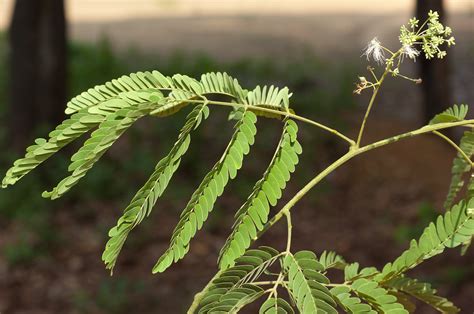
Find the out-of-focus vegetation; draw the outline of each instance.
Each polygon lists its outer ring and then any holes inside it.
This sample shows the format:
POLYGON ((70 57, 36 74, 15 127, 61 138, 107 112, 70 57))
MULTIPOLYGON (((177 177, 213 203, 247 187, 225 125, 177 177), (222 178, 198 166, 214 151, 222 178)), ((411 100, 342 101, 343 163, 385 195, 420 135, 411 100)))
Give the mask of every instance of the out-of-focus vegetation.
MULTIPOLYGON (((177 52, 168 57, 146 54, 132 50, 120 53, 114 51, 106 39, 96 44, 71 43, 69 49, 69 88, 71 98, 92 86, 131 72, 158 69, 164 74, 182 73, 195 77, 210 71, 225 71, 231 73, 245 86, 253 86, 259 84, 287 85, 295 94, 292 99, 294 109, 303 115, 317 117, 318 120, 327 120, 343 126, 340 113, 354 107, 351 93, 356 68, 346 61, 343 65, 325 63, 310 53, 299 59, 281 63, 277 63, 270 59, 245 59, 229 63, 220 63, 205 55, 177 52)), ((41 192, 60 180, 66 172, 69 157, 68 150, 49 161, 48 172, 38 169, 39 175, 28 177, 20 184, 7 191, 0 191, 0 225, 13 221, 19 225, 20 232, 13 242, 6 244, 1 253, 9 264, 27 263, 41 256, 47 258, 49 250, 61 241, 61 236, 51 226, 53 213, 78 198, 89 200, 104 201, 114 199, 119 201, 129 199, 137 188, 135 181, 140 182, 154 166, 157 157, 171 145, 180 123, 180 119, 171 117, 151 126, 146 124, 139 130, 133 130, 124 142, 127 152, 134 152, 122 159, 119 154, 103 157, 108 161, 99 162, 96 168, 65 199, 55 203, 46 202, 40 198, 41 192), (117 173, 124 179, 117 179, 117 173), (159 134, 171 134, 165 137, 159 134)), ((8 52, 5 34, 0 34, 0 104, 0 120, 5 122, 8 100, 7 90, 8 64, 8 52)), ((0 170, 5 171, 10 162, 20 156, 6 149, 2 149, 0 156, 0 170)), ((194 160, 200 152, 199 147, 206 144, 206 134, 202 134, 190 150, 187 159, 194 160)), ((317 145, 327 140, 324 134, 317 138, 309 134, 304 135, 309 145, 317 145)), ((185 186, 186 182, 182 182, 183 189, 171 191, 167 196, 178 199, 183 198, 187 190, 185 186)), ((194 163, 185 164, 182 165, 190 175, 198 177, 203 174, 201 169, 188 168, 194 163)), ((5 123, 0 123, 0 147, 6 147, 6 135, 5 123)), ((36 134, 31 134, 31 139, 46 135, 51 126, 44 125, 38 128, 36 134)), ((243 197, 247 191, 236 186, 235 191, 243 197)), ((81 215, 88 215, 87 208, 81 207, 81 215)), ((270 138, 272 130, 267 128, 260 133, 267 133, 270 138)), ((311 151, 305 160, 311 161, 311 151)))

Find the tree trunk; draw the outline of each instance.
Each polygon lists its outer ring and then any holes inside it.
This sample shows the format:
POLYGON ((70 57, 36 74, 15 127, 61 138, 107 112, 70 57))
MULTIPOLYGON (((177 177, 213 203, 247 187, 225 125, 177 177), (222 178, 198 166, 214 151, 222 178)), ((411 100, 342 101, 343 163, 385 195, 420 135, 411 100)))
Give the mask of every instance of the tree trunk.
POLYGON ((62 118, 67 95, 67 69, 66 24, 63 0, 16 0, 14 11, 9 32, 10 46, 10 105, 8 114, 10 133, 9 137, 14 148, 23 147, 31 138, 36 127, 42 124, 56 124, 62 118))
MULTIPOLYGON (((435 58, 430 60, 425 59, 423 55, 420 59, 420 62, 418 62, 420 75, 423 81, 421 85, 423 97, 424 118, 424 122, 428 122, 433 116, 451 106, 451 92, 449 76, 449 52, 448 55, 442 59, 435 58)), ((442 23, 445 23, 446 17, 442 0, 417 0, 416 11, 416 15, 420 22, 424 21, 427 17, 430 10, 437 11, 440 15, 440 19, 442 23)))

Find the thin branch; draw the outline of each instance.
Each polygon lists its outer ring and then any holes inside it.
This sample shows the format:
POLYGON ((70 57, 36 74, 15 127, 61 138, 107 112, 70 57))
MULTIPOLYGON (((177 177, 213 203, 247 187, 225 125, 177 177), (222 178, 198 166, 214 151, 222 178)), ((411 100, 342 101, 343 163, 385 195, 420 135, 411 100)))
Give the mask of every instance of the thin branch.
POLYGON ((474 123, 474 119, 468 120, 454 122, 442 123, 432 125, 428 125, 412 131, 404 133, 382 140, 373 143, 359 148, 353 148, 321 172, 309 182, 288 201, 283 208, 268 221, 264 226, 262 230, 258 233, 257 238, 258 238, 282 218, 286 211, 290 211, 291 208, 307 193, 316 185, 327 176, 342 165, 354 157, 358 155, 366 152, 398 141, 405 138, 413 137, 418 135, 432 132, 443 129, 470 124, 474 123))
POLYGON ((259 281, 255 282, 252 282, 252 284, 259 285, 273 285, 278 281, 259 281))
MULTIPOLYGON (((351 146, 355 144, 355 141, 344 135, 338 131, 321 123, 315 121, 298 115, 290 112, 281 111, 263 107, 245 104, 228 102, 218 101, 214 101, 210 100, 208 104, 215 105, 231 107, 246 107, 250 109, 261 111, 278 115, 292 118, 312 125, 324 130, 337 136, 349 143, 351 146)), ((186 100, 187 102, 194 103, 203 103, 199 100, 186 100)))
POLYGON ((284 214, 286 216, 287 222, 287 230, 288 236, 287 240, 286 253, 290 253, 292 237, 292 227, 291 214, 289 210, 287 211, 285 211, 284 214))
POLYGON ((440 137, 448 143, 458 151, 459 153, 466 161, 471 167, 473 166, 473 162, 471 160, 461 148, 454 142, 448 137, 441 133, 437 131, 433 131, 433 133, 440 137))
POLYGON ((384 72, 379 80, 377 81, 378 83, 374 90, 368 105, 360 128, 356 143, 356 147, 359 147, 360 145, 365 128, 366 123, 370 114, 372 108, 381 86, 390 71, 393 64, 393 60, 402 52, 399 49, 396 53, 392 53, 392 55, 387 61, 387 65, 384 72))

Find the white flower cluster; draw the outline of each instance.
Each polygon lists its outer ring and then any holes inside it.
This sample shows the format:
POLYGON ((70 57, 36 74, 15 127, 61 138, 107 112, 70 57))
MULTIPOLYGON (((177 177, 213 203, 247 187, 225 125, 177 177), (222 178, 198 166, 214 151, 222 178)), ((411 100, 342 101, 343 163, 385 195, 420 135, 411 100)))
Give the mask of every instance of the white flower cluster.
POLYGON ((422 26, 418 28, 419 21, 415 18, 410 19, 408 27, 405 25, 401 27, 399 39, 403 46, 403 47, 408 46, 412 47, 415 45, 420 45, 422 50, 424 53, 426 58, 429 59, 436 57, 441 59, 446 56, 446 52, 443 48, 444 43, 449 47, 455 44, 455 39, 451 36, 452 32, 451 28, 441 24, 439 20, 439 14, 436 12, 430 11, 428 15, 428 19, 424 22, 422 26))
POLYGON ((445 46, 449 47, 455 44, 454 37, 450 36, 452 32, 451 28, 443 25, 439 21, 439 13, 430 11, 427 19, 419 28, 419 20, 415 18, 411 18, 408 24, 401 27, 399 38, 402 45, 401 49, 396 53, 391 52, 390 50, 384 47, 376 37, 371 40, 366 47, 363 54, 368 60, 372 60, 379 64, 395 61, 394 54, 398 58, 399 64, 406 58, 416 61, 422 50, 427 60, 435 57, 442 58, 446 55, 445 46), (392 55, 392 58, 386 59, 386 52, 392 55), (422 49, 416 49, 418 45, 422 49))
POLYGON ((389 73, 394 77, 399 77, 413 82, 417 84, 421 83, 421 79, 409 77, 400 73, 400 66, 406 58, 415 61, 423 52, 426 59, 437 58, 443 58, 446 54, 445 48, 454 45, 454 37, 451 36, 452 30, 439 22, 439 16, 437 12, 430 11, 427 20, 420 25, 419 20, 415 18, 411 18, 407 24, 401 27, 399 38, 401 46, 398 50, 392 51, 384 46, 376 37, 371 40, 366 47, 362 55, 366 57, 368 61, 373 61, 380 65, 385 65, 385 71, 383 75, 379 77, 371 67, 368 68, 374 80, 373 83, 361 75, 353 93, 360 94, 363 90, 371 88, 375 90, 381 85, 385 76, 389 73))

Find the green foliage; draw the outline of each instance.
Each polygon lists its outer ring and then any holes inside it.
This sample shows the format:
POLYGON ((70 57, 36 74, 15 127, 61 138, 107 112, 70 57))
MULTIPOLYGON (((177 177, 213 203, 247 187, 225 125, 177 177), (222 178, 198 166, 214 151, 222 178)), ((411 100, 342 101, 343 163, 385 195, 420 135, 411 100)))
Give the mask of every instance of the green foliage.
POLYGON ((10 168, 2 181, 2 187, 14 184, 20 179, 63 147, 102 122, 104 121, 105 117, 101 115, 90 114, 84 111, 75 114, 65 120, 53 131, 49 135, 49 140, 47 141, 42 138, 35 139, 35 144, 26 149, 27 152, 24 158, 15 161, 14 165, 10 168))
POLYGON ((238 171, 242 166, 244 156, 249 153, 250 147, 254 142, 254 138, 257 131, 255 125, 257 121, 256 115, 249 111, 241 112, 241 117, 235 127, 235 132, 228 146, 220 159, 206 176, 192 196, 191 199, 181 214, 180 220, 173 232, 170 247, 162 256, 154 267, 153 272, 162 272, 168 268, 172 263, 182 259, 189 249, 189 241, 193 238, 197 231, 201 229, 209 214, 212 210, 215 202, 219 196, 221 196, 228 181, 235 178, 238 171))
MULTIPOLYGON (((256 117, 253 112, 260 114, 260 108, 271 108, 275 111, 287 111, 290 97, 287 89, 259 87, 250 92, 242 89, 236 80, 224 73, 210 73, 202 75, 200 81, 178 74, 168 78, 157 71, 134 73, 95 87, 72 99, 67 106, 66 113, 72 115, 51 133, 48 141, 41 139, 36 140, 34 145, 28 148, 25 158, 18 160, 8 172, 3 180, 3 186, 14 184, 26 174, 67 144, 96 127, 91 136, 71 159, 71 163, 68 170, 72 173, 60 182, 51 192, 45 192, 42 196, 54 199, 60 197, 79 181, 120 136, 139 119, 148 115, 163 117, 175 113, 188 104, 196 103, 170 153, 157 166, 150 179, 134 198, 115 227, 109 232, 110 238, 102 258, 109 269, 113 269, 120 250, 129 232, 147 216, 169 182, 189 144, 191 133, 209 113, 207 97, 219 95, 233 98, 238 104, 234 109, 233 116, 241 116, 236 131, 224 155, 207 176, 183 213, 182 218, 173 235, 171 248, 158 263, 155 271, 168 267, 172 260, 176 261, 184 256, 184 251, 188 249, 190 234, 201 228, 217 197, 223 192, 223 188, 229 178, 234 178, 237 170, 241 167, 243 156, 248 153, 250 145, 254 143, 256 117)), ((232 103, 225 103, 232 107, 232 103)))
POLYGON ((431 285, 427 283, 422 283, 415 279, 410 278, 402 276, 384 283, 384 286, 388 288, 393 289, 402 293, 416 298, 428 304, 440 312, 445 313, 455 313, 459 312, 459 308, 458 308, 451 302, 445 298, 436 295, 437 291, 431 287, 431 285))
POLYGON ((346 265, 346 263, 343 257, 332 251, 323 251, 320 256, 318 262, 323 266, 324 270, 331 269, 331 268, 340 269, 344 269, 346 265))
POLYGON ((143 187, 139 190, 125 210, 123 215, 118 221, 117 225, 109 231, 110 240, 108 241, 102 257, 103 260, 109 269, 113 270, 118 256, 123 245, 130 231, 139 224, 146 217, 150 214, 157 200, 162 194, 170 181, 172 176, 179 166, 182 157, 187 151, 190 141, 190 134, 192 130, 197 128, 200 122, 208 116, 208 108, 203 105, 197 105, 188 116, 185 124, 181 130, 177 140, 169 154, 158 162, 153 173, 143 187))
MULTIPOLYGON (((446 209, 452 206, 453 202, 458 195, 462 188, 464 183, 463 175, 471 170, 471 166, 459 152, 456 157, 453 161, 452 170, 452 177, 447 197, 444 205, 446 209)), ((461 139, 460 146, 459 146, 464 152, 467 156, 471 158, 474 154, 474 132, 471 130, 465 132, 461 139)), ((471 184, 468 186, 471 187, 471 184)))
POLYGON ((468 110, 468 106, 464 104, 460 105, 454 105, 454 106, 447 109, 443 112, 439 114, 438 114, 428 123, 431 125, 439 123, 443 123, 460 121, 464 120, 467 114, 468 110))
POLYGON ((270 206, 275 206, 278 200, 282 195, 282 191, 286 186, 295 167, 298 162, 298 154, 301 154, 302 149, 296 138, 297 134, 297 127, 293 120, 288 119, 285 123, 280 141, 273 158, 263 176, 255 185, 252 192, 246 201, 237 212, 235 221, 233 231, 222 248, 219 257, 219 265, 222 270, 233 265, 233 261, 244 253, 246 249, 250 246, 252 240, 257 237, 257 233, 263 229, 264 224, 268 221, 268 217, 270 212, 270 206))
POLYGON ((329 290, 339 304, 346 312, 351 313, 376 313, 376 311, 372 310, 371 306, 362 302, 361 299, 356 296, 351 295, 351 288, 347 286, 337 286, 329 290))
POLYGON ((315 313, 319 312, 330 313, 338 313, 335 308, 336 304, 332 297, 330 292, 323 284, 329 284, 329 279, 320 272, 324 270, 324 266, 317 261, 314 253, 307 251, 300 251, 293 255, 289 253, 285 258, 283 264, 288 276, 288 289, 298 308, 301 313, 315 313))
POLYGON ((260 314, 293 314, 294 312, 293 308, 284 299, 280 298, 269 298, 264 302, 260 308, 259 313, 260 314))
MULTIPOLYGON (((147 115, 154 106, 149 104, 139 105, 131 109, 126 101, 113 101, 113 105, 108 101, 94 110, 90 109, 88 112, 94 114, 104 114, 107 118, 99 124, 98 129, 92 132, 91 136, 75 154, 71 158, 71 163, 68 168, 70 175, 64 179, 51 191, 43 193, 43 197, 54 199, 58 198, 65 194, 70 188, 77 184, 80 179, 84 177, 87 173, 107 150, 115 143, 121 135, 139 119, 147 115), (112 113, 106 113, 111 106, 114 110, 119 109, 112 113)), ((98 116, 95 116, 91 118, 95 122, 98 116)))
POLYGON ((462 201, 451 208, 445 215, 441 215, 425 229, 418 241, 412 240, 410 244, 410 248, 405 251, 392 263, 388 263, 383 269, 382 273, 378 275, 379 279, 387 280, 395 277, 409 269, 413 268, 425 260, 442 253, 447 248, 453 248, 468 242, 474 234, 474 213, 472 209, 474 208, 474 199, 467 201, 462 201))
MULTIPOLYGON (((109 233, 110 237, 102 257, 107 269, 113 270, 120 252, 130 232, 149 215, 184 158, 190 144, 191 134, 209 116, 212 105, 230 108, 230 119, 236 121, 233 134, 221 157, 204 177, 182 212, 172 234, 170 244, 153 268, 153 273, 162 272, 185 256, 195 235, 203 226, 229 181, 235 178, 254 142, 257 131, 257 116, 283 119, 283 130, 273 156, 261 179, 255 183, 250 195, 237 212, 233 230, 221 250, 218 262, 220 270, 204 289, 197 294, 189 312, 212 313, 236 313, 249 304, 266 296, 266 300, 261 302, 260 313, 294 313, 295 309, 302 313, 336 313, 340 310, 353 313, 407 313, 415 309, 412 298, 421 300, 440 311, 454 313, 459 311, 451 302, 437 295, 431 286, 406 277, 406 272, 446 249, 469 244, 474 234, 474 184, 471 178, 466 197, 425 229, 418 240, 412 240, 409 248, 391 263, 386 264, 381 270, 374 267, 360 268, 358 263, 346 263, 344 258, 333 252, 324 251, 319 258, 311 251, 300 251, 293 254, 291 250, 292 234, 291 210, 307 192, 336 169, 354 157, 373 149, 384 146, 402 139, 425 133, 435 133, 448 127, 472 125, 474 120, 466 120, 467 105, 455 106, 434 117, 429 125, 364 146, 360 146, 365 124, 379 89, 387 75, 400 76, 399 67, 405 55, 413 59, 420 53, 411 46, 421 40, 426 54, 430 56, 437 49, 440 58, 444 55, 438 44, 441 39, 449 44, 454 42, 447 38, 451 30, 439 24, 437 16, 430 12, 427 30, 416 34, 417 20, 410 20, 412 30, 402 28, 401 41, 405 45, 395 52, 384 48, 377 39, 372 40, 366 52, 386 68, 379 78, 373 68, 368 68, 377 83, 372 83, 361 77, 357 92, 371 88, 373 93, 356 141, 344 135, 337 130, 296 114, 290 106, 291 93, 288 88, 258 86, 252 90, 243 89, 236 79, 224 73, 209 73, 201 75, 199 80, 178 73, 168 77, 157 71, 133 73, 94 87, 73 98, 67 105, 66 113, 70 116, 49 135, 49 139, 39 139, 27 149, 25 157, 15 162, 3 180, 3 187, 13 184, 69 143, 90 132, 90 137, 72 157, 68 169, 70 174, 50 192, 44 192, 43 196, 53 199, 61 197, 83 178, 113 144, 140 119, 148 116, 163 118, 176 114, 187 107, 191 107, 176 141, 167 155, 158 162, 148 180, 137 193, 109 233), (270 208, 276 206, 298 162, 303 149, 297 140, 297 120, 322 129, 349 143, 348 152, 314 177, 270 219, 270 208), (281 252, 269 247, 250 249, 250 245, 283 217, 287 219, 288 236, 286 250, 281 252), (336 283, 330 276, 335 270, 345 277, 343 283, 336 283), (289 296, 289 303, 281 296, 289 296), (392 55, 385 59, 385 53, 392 55)), ((442 135, 460 153, 453 165, 453 179, 447 201, 450 205, 459 193, 463 174, 470 170, 473 147, 471 134, 467 133, 459 146, 442 135)))
POLYGON ((351 288, 359 298, 364 300, 376 310, 376 312, 389 313, 395 313, 399 314, 408 313, 401 304, 397 303, 397 298, 394 296, 389 294, 387 290, 379 286, 378 282, 363 278, 359 278, 352 283, 351 288))
POLYGON ((236 265, 221 272, 210 283, 209 289, 201 297, 200 308, 199 313, 213 313, 219 310, 224 310, 228 311, 240 308, 247 304, 247 301, 255 299, 263 295, 263 290, 257 286, 250 283, 260 276, 265 270, 275 262, 275 257, 278 257, 278 252, 272 248, 268 247, 261 247, 257 249, 248 250, 245 254, 236 260, 236 265))

